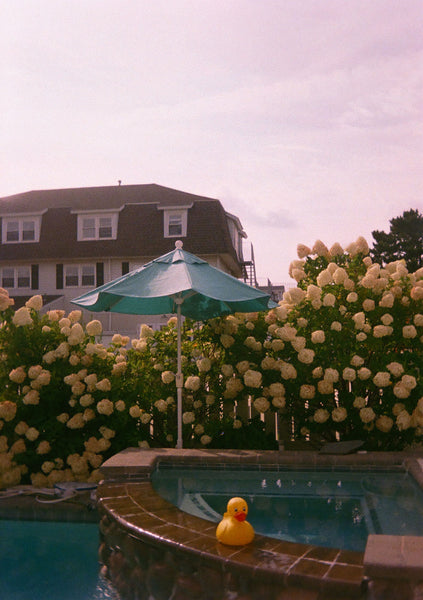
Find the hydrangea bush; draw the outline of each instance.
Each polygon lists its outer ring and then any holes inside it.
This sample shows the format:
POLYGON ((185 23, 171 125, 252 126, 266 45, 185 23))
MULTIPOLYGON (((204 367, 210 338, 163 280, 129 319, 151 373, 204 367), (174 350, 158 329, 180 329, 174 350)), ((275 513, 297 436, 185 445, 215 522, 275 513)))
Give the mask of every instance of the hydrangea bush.
POLYGON ((422 439, 423 427, 423 386, 421 378, 423 363, 423 269, 409 274, 402 260, 389 264, 384 268, 371 262, 366 241, 360 238, 345 250, 336 243, 330 250, 319 240, 312 249, 302 245, 298 247, 298 259, 290 264, 290 274, 299 284, 287 292, 278 307, 266 314, 248 316, 240 319, 233 317, 209 325, 225 349, 225 363, 222 374, 226 381, 225 396, 241 404, 247 396, 252 398, 254 408, 262 414, 277 410, 286 426, 284 435, 291 439, 329 441, 355 439, 364 440, 367 449, 401 449, 422 439))
POLYGON ((31 482, 38 486, 50 486, 57 482, 76 479, 95 481, 100 477, 99 468, 104 459, 123 448, 137 444, 141 438, 138 420, 131 417, 128 405, 122 398, 126 365, 126 344, 130 341, 117 335, 108 349, 95 341, 101 333, 101 322, 93 320, 84 328, 80 322, 81 312, 76 310, 65 316, 64 311, 54 310, 41 317, 42 298, 38 295, 31 298, 23 308, 13 311, 13 302, 4 290, 0 290, 0 309, 3 323, 0 329, 0 380, 2 389, 0 403, 0 488, 23 482, 31 482))
MULTIPOLYGON (((183 434, 185 447, 275 448, 274 427, 277 416, 280 437, 288 440, 328 441, 362 439, 367 449, 402 449, 423 440, 423 386, 421 378, 423 363, 423 269, 409 274, 402 260, 382 267, 372 263, 366 241, 360 238, 344 250, 337 243, 329 250, 320 240, 311 248, 299 244, 298 257, 289 268, 298 286, 286 292, 278 307, 265 313, 239 314, 195 324, 186 319, 182 336, 183 398, 183 434)), ((176 437, 176 321, 173 317, 161 332, 142 325, 139 339, 131 340, 116 333, 109 348, 100 343, 101 325, 96 319, 83 326, 80 311, 51 311, 41 315, 42 299, 36 295, 17 311, 5 290, 0 289, 0 390, 0 488, 27 481, 42 487, 66 480, 98 480, 100 464, 111 455, 129 446, 175 446, 176 437)))

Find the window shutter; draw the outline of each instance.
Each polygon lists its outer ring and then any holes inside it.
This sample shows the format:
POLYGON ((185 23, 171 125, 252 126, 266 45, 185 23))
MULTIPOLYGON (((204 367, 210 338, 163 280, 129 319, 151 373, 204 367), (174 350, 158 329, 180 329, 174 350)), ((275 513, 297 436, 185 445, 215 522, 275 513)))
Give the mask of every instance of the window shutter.
POLYGON ((31 289, 36 290, 40 289, 39 288, 39 265, 35 264, 36 265, 31 265, 31 289))
POLYGON ((63 289, 64 285, 63 272, 63 264, 56 264, 56 289, 63 289))
POLYGON ((104 284, 104 263, 96 263, 96 286, 100 286, 104 284))
POLYGON ((129 271, 129 262, 122 262, 122 275, 124 275, 128 273, 129 271))

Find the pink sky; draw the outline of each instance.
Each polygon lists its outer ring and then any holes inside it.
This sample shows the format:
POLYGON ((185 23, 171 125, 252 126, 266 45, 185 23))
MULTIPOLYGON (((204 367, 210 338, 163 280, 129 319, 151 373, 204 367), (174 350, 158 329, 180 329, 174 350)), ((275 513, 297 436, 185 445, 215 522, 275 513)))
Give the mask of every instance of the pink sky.
POLYGON ((423 80, 423 0, 180 0, 19 0, 3 4, 0 26, 1 111, 0 196, 36 189, 104 185, 154 183, 220 199, 227 210, 239 216, 254 247, 258 278, 287 283, 289 262, 296 258, 297 243, 312 245, 316 239, 346 245, 362 234, 372 244, 372 229, 389 229, 389 220, 413 207, 423 212, 423 138, 422 134, 423 80))

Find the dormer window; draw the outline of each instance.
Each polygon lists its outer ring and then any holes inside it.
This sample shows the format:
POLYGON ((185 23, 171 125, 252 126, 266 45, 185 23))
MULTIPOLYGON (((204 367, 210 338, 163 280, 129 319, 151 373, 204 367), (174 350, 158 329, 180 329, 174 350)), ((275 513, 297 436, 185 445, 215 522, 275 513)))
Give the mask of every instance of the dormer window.
POLYGON ((186 237, 187 233, 187 209, 181 210, 164 210, 164 237, 186 237))
POLYGON ((104 212, 106 213, 92 213, 78 214, 78 241, 86 241, 101 240, 116 239, 117 235, 117 228, 118 216, 116 212, 110 213, 104 212))
POLYGON ((37 242, 39 241, 40 226, 40 216, 20 216, 18 217, 3 217, 2 224, 2 237, 3 243, 14 243, 37 242))

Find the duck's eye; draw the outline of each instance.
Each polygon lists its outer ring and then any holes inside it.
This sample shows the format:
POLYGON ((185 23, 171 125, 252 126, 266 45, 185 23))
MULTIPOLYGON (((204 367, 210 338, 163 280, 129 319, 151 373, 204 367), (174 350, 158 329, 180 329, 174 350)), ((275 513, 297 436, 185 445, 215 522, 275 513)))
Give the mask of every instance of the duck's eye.
POLYGON ((235 512, 238 512, 238 510, 239 509, 235 508, 235 512))
POLYGON ((243 509, 244 513, 246 511, 246 507, 244 507, 243 509))

